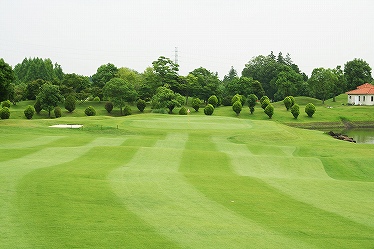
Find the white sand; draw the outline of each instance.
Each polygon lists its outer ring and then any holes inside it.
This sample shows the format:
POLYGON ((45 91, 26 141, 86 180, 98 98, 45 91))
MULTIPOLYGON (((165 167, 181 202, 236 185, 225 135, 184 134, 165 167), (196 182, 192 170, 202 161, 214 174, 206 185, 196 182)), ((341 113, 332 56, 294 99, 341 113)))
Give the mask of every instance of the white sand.
POLYGON ((70 124, 57 124, 59 125, 54 125, 48 127, 57 128, 80 128, 84 125, 70 124))

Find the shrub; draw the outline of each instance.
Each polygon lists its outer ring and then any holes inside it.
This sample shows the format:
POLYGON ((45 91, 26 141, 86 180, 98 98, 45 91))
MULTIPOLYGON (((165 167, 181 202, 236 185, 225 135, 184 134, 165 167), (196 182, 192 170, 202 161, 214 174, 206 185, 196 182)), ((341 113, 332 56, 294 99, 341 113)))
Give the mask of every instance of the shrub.
POLYGON ((181 107, 181 109, 179 111, 179 115, 187 115, 187 109, 185 107, 181 107))
POLYGON ((159 108, 155 109, 152 109, 152 113, 169 114, 168 113, 168 111, 164 108, 159 108))
POLYGON ((274 109, 273 105, 269 104, 268 104, 264 110, 265 113, 267 114, 270 119, 271 119, 274 113, 274 109))
POLYGON ((57 107, 54 108, 55 119, 56 118, 58 118, 62 116, 61 108, 57 106, 57 107))
POLYGON ((292 104, 292 101, 290 97, 288 96, 289 97, 285 97, 283 101, 284 104, 287 110, 287 111, 291 108, 292 104))
POLYGON ((0 111, 0 118, 3 119, 9 119, 10 115, 10 111, 8 107, 3 107, 0 111))
POLYGON ((66 110, 70 113, 74 111, 76 107, 76 99, 74 95, 68 95, 65 100, 65 106, 64 106, 66 110))
POLYGON ((233 104, 232 108, 234 112, 238 115, 239 115, 242 109, 242 105, 240 100, 238 100, 233 104))
POLYGON ((90 106, 85 109, 85 114, 88 116, 94 116, 96 115, 96 111, 93 106, 90 106))
POLYGON ((241 95, 237 94, 236 94, 232 97, 231 101, 231 105, 233 105, 235 102, 240 101, 241 101, 241 95))
POLYGON ((1 107, 5 107, 10 108, 11 107, 11 103, 10 100, 6 100, 2 102, 1 103, 1 107))
POLYGON ((96 96, 97 97, 94 97, 93 101, 98 102, 100 102, 100 97, 96 96))
POLYGON ((250 109, 250 113, 253 114, 253 113, 255 109, 256 108, 254 108, 257 102, 258 98, 255 94, 250 94, 248 97, 248 105, 250 109))
POLYGON ((204 114, 207 115, 212 115, 214 111, 214 106, 212 104, 208 104, 204 109, 204 114))
POLYGON ((35 104, 34 103, 34 108, 37 114, 39 114, 42 109, 40 99, 37 98, 35 104))
POLYGON ((225 106, 230 106, 231 104, 232 97, 230 96, 226 96, 224 97, 223 97, 222 101, 222 105, 225 106))
POLYGON ((108 101, 110 102, 106 102, 105 107, 105 108, 108 113, 112 113, 110 112, 112 111, 114 106, 112 102, 108 101))
POLYGON ((197 112, 199 109, 202 102, 199 98, 195 98, 193 99, 191 105, 192 103, 192 108, 197 112))
POLYGON ((146 101, 142 99, 138 99, 136 103, 137 107, 140 112, 143 112, 146 106, 146 101))
POLYGON ((290 98, 291 102, 291 108, 295 103, 295 98, 292 96, 287 96, 290 98))
POLYGON ((313 103, 308 103, 305 107, 305 111, 309 117, 312 117, 314 114, 316 110, 316 109, 313 103))
POLYGON ((291 108, 291 110, 290 108, 291 112, 295 119, 297 119, 300 113, 299 106, 298 104, 294 104, 291 108))
POLYGON ((29 105, 28 105, 26 109, 24 110, 24 114, 27 119, 32 119, 32 118, 35 113, 35 108, 33 106, 29 105))
POLYGON ((126 106, 128 105, 124 106, 123 111, 123 115, 126 116, 131 115, 132 114, 132 110, 131 110, 130 106, 126 106))
POLYGON ((213 95, 209 97, 208 100, 208 104, 211 104, 214 108, 218 106, 218 98, 214 95, 213 95))
POLYGON ((262 101, 261 106, 264 110, 265 110, 268 105, 270 104, 270 99, 268 98, 266 98, 262 101))
POLYGON ((270 98, 269 100, 268 96, 265 96, 265 95, 261 97, 259 101, 260 101, 260 104, 262 104, 265 99, 268 99, 270 102, 270 98))

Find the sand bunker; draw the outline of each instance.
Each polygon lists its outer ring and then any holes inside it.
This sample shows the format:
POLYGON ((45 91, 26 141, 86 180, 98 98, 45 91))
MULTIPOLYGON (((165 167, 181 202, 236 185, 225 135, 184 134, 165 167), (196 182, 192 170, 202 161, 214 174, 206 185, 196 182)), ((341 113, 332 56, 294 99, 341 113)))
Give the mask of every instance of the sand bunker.
POLYGON ((80 128, 84 125, 72 124, 57 124, 59 125, 54 125, 48 127, 57 128, 80 128))

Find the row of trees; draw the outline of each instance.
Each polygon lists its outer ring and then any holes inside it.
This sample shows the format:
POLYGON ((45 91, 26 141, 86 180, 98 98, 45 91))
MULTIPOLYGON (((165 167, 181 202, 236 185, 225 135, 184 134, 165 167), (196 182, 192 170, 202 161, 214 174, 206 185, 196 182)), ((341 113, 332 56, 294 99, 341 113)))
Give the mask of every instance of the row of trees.
POLYGON ((143 73, 139 73, 134 70, 125 67, 119 68, 110 63, 100 66, 95 74, 90 77, 74 74, 65 74, 60 65, 52 63, 50 59, 31 58, 25 59, 13 69, 0 58, 0 101, 10 99, 14 104, 22 100, 34 100, 43 89, 42 85, 55 86, 53 91, 58 91, 61 95, 61 99, 65 99, 72 94, 78 101, 84 101, 91 97, 97 97, 102 100, 111 100, 116 107, 122 108, 126 102, 132 102, 138 99, 152 102, 152 107, 156 109, 167 107, 170 113, 173 108, 187 102, 190 97, 198 98, 206 104, 210 96, 215 95, 219 103, 225 105, 232 105, 232 98, 237 94, 244 96, 255 95, 259 97, 268 96, 271 101, 279 101, 288 96, 309 96, 324 100, 335 96, 348 90, 355 89, 358 85, 372 81, 371 70, 370 66, 361 59, 355 59, 346 63, 343 69, 340 65, 332 69, 318 68, 314 69, 310 77, 300 71, 298 66, 292 60, 288 53, 285 57, 280 52, 277 57, 271 52, 268 56, 260 55, 253 58, 245 65, 240 77, 233 67, 221 81, 216 74, 203 67, 193 70, 186 76, 179 75, 179 65, 168 58, 162 56, 152 63, 152 67, 147 68, 143 73))

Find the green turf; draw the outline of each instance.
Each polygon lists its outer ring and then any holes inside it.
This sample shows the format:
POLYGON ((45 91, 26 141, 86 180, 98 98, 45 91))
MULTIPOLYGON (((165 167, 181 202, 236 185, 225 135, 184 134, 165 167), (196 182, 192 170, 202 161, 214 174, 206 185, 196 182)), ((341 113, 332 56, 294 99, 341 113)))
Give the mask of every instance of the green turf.
POLYGON ((0 225, 1 229, 0 248, 371 248, 374 244, 374 145, 348 143, 333 139, 322 132, 298 129, 268 120, 219 116, 191 115, 185 116, 152 114, 147 113, 126 117, 65 117, 58 119, 41 119, 29 120, 19 119, 1 120, 0 131, 0 225), (82 129, 55 129, 47 126, 58 123, 83 124, 82 129))

